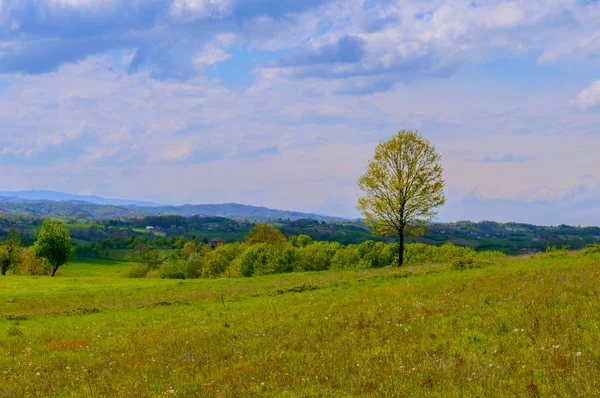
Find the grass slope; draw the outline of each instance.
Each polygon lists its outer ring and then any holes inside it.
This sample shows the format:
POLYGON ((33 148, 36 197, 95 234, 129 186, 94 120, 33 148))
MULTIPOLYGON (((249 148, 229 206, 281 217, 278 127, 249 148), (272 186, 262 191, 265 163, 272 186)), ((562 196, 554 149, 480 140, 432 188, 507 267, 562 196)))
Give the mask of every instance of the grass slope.
POLYGON ((599 256, 568 255, 555 258, 511 259, 484 269, 460 272, 437 266, 397 270, 350 271, 281 275, 243 279, 177 281, 144 279, 133 280, 120 277, 130 264, 108 263, 71 264, 63 269, 64 277, 9 277, 0 279, 0 347, 0 396, 294 396, 390 396, 394 395, 435 396, 598 396, 600 392, 600 291, 599 256))

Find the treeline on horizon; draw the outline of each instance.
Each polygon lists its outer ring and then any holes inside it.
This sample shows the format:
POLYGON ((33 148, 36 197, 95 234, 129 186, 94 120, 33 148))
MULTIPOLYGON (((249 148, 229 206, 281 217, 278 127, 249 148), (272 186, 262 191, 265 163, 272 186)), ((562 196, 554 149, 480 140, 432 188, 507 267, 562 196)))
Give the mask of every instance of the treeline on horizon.
MULTIPOLYGON (((349 268, 376 268, 398 266, 399 243, 395 242, 387 243, 368 239, 358 244, 344 245, 338 242, 318 241, 304 234, 286 236, 278 229, 266 223, 260 223, 253 226, 241 242, 225 243, 221 240, 209 242, 208 238, 199 239, 194 235, 187 235, 155 237, 137 236, 115 240, 96 241, 88 245, 75 245, 75 254, 80 257, 91 257, 102 258, 113 250, 121 254, 120 260, 137 262, 127 275, 134 278, 153 277, 176 279, 231 277, 246 277, 282 273, 320 271, 349 268)), ((421 243, 411 243, 404 246, 404 265, 413 265, 429 263, 451 264, 454 269, 476 268, 483 267, 507 255, 497 251, 476 251, 470 247, 458 246, 448 242, 441 245, 432 245, 421 243)), ((4 274, 47 275, 54 268, 37 255, 33 246, 28 247, 27 238, 13 229, 8 236, 0 240, 0 263, 4 264, 2 270, 4 274)), ((545 250, 548 254, 567 253, 567 247, 558 248, 547 244, 545 250)), ((210 218, 210 222, 223 222, 228 223, 233 220, 218 218, 210 218)), ((68 235, 67 228, 55 223, 49 223, 68 235)), ((586 250, 599 251, 600 245, 588 245, 586 250)), ((173 216, 160 219, 168 223, 177 221, 173 216)), ((71 252, 71 236, 65 236, 69 246, 67 252, 71 252)), ((159 221, 151 218, 134 222, 152 221, 159 221)), ((309 221, 299 220, 299 224, 303 226, 309 221)), ((39 247, 39 237, 36 233, 36 243, 39 247)), ((462 223, 466 227, 472 223, 462 223)))
MULTIPOLYGON (((238 220, 217 216, 190 216, 165 215, 136 217, 125 219, 104 219, 89 225, 75 217, 52 218, 66 225, 73 239, 79 256, 122 260, 128 257, 121 252, 131 250, 135 237, 147 237, 150 246, 162 249, 174 249, 178 238, 185 235, 185 239, 208 240, 218 237, 229 243, 241 242, 255 223, 248 220, 238 220), (154 231, 145 230, 149 226, 155 227, 154 231)), ((522 248, 544 251, 547 245, 580 249, 600 241, 600 227, 576 227, 564 225, 550 227, 521 223, 511 223, 458 221, 451 223, 433 223, 429 225, 424 236, 408 241, 439 245, 450 242, 460 246, 471 246, 478 251, 489 250, 503 251, 508 254, 519 254, 522 248)), ((277 220, 270 223, 288 237, 294 235, 307 235, 317 241, 337 242, 345 245, 356 244, 369 240, 391 242, 393 238, 373 237, 369 228, 360 222, 327 222, 310 219, 292 220, 277 220)), ((17 229, 22 236, 21 241, 24 246, 32 246, 35 232, 47 217, 16 213, 0 213, 0 239, 8 234, 10 229, 17 229)))

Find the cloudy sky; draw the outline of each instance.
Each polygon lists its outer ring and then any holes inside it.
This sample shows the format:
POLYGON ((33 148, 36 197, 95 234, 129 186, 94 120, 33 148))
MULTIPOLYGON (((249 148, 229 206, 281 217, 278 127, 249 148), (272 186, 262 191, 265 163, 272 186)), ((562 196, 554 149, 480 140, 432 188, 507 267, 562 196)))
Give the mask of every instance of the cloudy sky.
POLYGON ((357 181, 377 143, 401 129, 415 129, 434 143, 443 156, 448 203, 440 212, 440 220, 487 220, 600 225, 600 2, 596 0, 172 0, 0 0, 0 190, 44 189, 173 204, 233 202, 356 217, 357 181))

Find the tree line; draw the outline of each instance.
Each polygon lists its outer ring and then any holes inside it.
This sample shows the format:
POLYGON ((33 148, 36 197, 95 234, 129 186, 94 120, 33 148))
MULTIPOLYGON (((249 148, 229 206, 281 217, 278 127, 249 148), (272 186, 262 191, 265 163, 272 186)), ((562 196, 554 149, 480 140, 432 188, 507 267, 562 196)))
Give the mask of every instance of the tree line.
MULTIPOLYGON (((193 240, 186 242, 180 250, 163 251, 143 245, 138 246, 140 263, 131 269, 129 276, 134 278, 153 277, 176 279, 248 277, 280 273, 322 271, 349 268, 376 268, 398 266, 399 243, 377 242, 368 240, 358 244, 343 245, 337 242, 317 241, 306 235, 294 235, 287 238, 277 229, 267 224, 257 224, 249 233, 244 241, 220 245, 213 249, 209 245, 193 240)), ((471 267, 486 260, 506 256, 502 253, 496 252, 476 253, 472 248, 456 246, 450 243, 440 246, 436 246, 419 243, 411 243, 404 247, 404 264, 449 263, 460 260, 464 262, 456 267, 471 267)))
POLYGON ((15 230, 11 230, 6 238, 0 241, 0 262, 1 272, 4 277, 8 273, 31 275, 42 275, 49 274, 54 277, 60 266, 66 264, 73 252, 72 240, 66 227, 51 220, 45 220, 35 236, 35 241, 33 245, 24 249, 21 245, 21 235, 15 230))

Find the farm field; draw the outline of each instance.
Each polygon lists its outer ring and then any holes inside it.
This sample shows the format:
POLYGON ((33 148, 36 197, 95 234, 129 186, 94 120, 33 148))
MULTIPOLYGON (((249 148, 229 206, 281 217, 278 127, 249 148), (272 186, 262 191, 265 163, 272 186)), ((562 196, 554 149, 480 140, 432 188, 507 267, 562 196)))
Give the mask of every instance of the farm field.
POLYGON ((258 396, 596 396, 600 395, 600 254, 569 253, 554 257, 507 258, 487 268, 456 271, 444 265, 300 273, 233 279, 189 280, 130 279, 123 276, 136 263, 82 260, 68 263, 57 278, 13 276, 0 278, 0 390, 0 396, 223 396, 227 397, 258 396))

